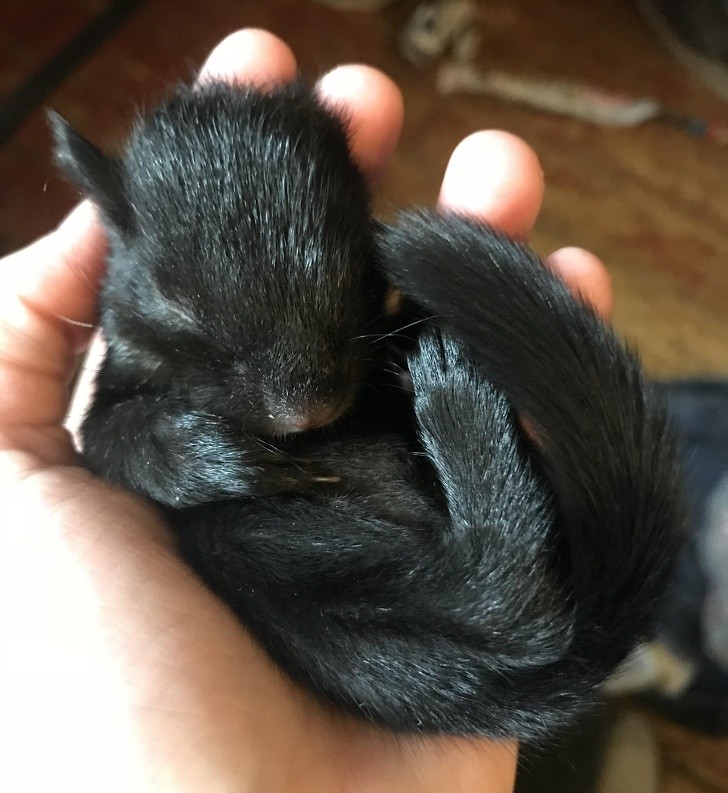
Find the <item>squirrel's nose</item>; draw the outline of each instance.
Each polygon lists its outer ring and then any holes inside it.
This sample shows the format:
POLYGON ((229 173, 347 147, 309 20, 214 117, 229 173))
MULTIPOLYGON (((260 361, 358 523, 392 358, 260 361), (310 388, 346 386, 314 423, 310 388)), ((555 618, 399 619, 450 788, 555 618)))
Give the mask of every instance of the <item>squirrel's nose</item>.
POLYGON ((283 433, 298 433, 324 426, 332 422, 338 418, 344 410, 341 406, 322 405, 297 413, 293 413, 276 419, 276 423, 283 433))

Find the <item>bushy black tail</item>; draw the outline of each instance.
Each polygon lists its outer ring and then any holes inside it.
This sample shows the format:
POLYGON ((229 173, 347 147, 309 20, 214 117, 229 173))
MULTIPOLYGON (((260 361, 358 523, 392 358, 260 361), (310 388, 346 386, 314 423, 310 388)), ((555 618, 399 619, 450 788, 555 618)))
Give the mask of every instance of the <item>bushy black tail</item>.
MULTIPOLYGON (((350 496, 317 501, 299 496, 209 504, 178 515, 181 542, 191 560, 291 675, 347 710, 391 729, 536 739, 569 720, 651 625, 654 606, 667 580, 681 520, 670 440, 663 412, 644 380, 637 361, 594 314, 576 301, 527 249, 465 220, 423 214, 406 216, 398 227, 382 231, 380 257, 392 280, 442 323, 442 331, 426 330, 409 361, 422 444, 440 478, 449 514, 407 524, 376 513, 367 499, 350 496), (535 468, 516 428, 511 405, 529 422, 539 439, 539 462, 535 468)), ((385 449, 396 447, 383 437, 363 464, 368 470, 398 471, 385 449)))
POLYGON ((683 519, 676 469, 675 451, 662 402, 645 378, 636 356, 624 348, 610 328, 586 306, 523 245, 465 218, 422 212, 407 214, 381 235, 381 258, 391 280, 467 344, 469 354, 536 431, 544 470, 556 496, 558 524, 567 542, 576 617, 575 635, 569 655, 551 671, 568 675, 580 670, 603 677, 650 628, 655 604, 665 587, 680 538, 683 519))

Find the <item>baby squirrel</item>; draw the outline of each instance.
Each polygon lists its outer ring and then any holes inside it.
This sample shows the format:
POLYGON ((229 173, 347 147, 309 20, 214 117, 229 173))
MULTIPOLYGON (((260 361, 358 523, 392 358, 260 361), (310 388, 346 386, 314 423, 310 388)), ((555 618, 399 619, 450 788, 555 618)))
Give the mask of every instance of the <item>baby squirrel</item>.
POLYGON ((137 123, 122 158, 106 157, 59 118, 52 117, 58 163, 101 211, 110 239, 109 266, 101 297, 101 323, 108 348, 95 399, 83 426, 83 452, 90 470, 164 505, 184 555, 290 676, 347 712, 393 730, 536 740, 572 719, 639 639, 648 633, 679 542, 682 518, 673 444, 662 404, 644 377, 636 356, 524 246, 470 219, 421 211, 404 214, 391 226, 373 222, 365 181, 349 155, 344 125, 300 82, 265 92, 219 84, 179 89, 150 117, 137 123), (391 388, 386 337, 399 337, 382 309, 388 282, 402 291, 416 316, 405 358, 409 389, 391 388), (536 443, 525 440, 518 420, 526 420, 536 443))

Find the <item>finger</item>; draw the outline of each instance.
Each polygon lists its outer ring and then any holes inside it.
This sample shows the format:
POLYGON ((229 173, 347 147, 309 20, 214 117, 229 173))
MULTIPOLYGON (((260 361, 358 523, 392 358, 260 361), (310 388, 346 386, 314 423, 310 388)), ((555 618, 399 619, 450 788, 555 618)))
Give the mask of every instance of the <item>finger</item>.
POLYGON ((576 247, 568 247, 557 250, 545 259, 546 265, 560 276, 566 283, 573 293, 592 306, 601 317, 608 321, 611 314, 613 303, 613 297, 610 275, 600 260, 590 252, 576 247))
POLYGON ((267 31, 256 29, 243 29, 229 35, 213 49, 199 73, 197 82, 202 83, 211 80, 223 80, 234 84, 267 87, 288 83, 294 79, 297 69, 295 57, 289 47, 280 39, 267 31))
POLYGON ((87 325, 84 335, 89 335, 96 311, 96 301, 106 248, 106 237, 92 206, 83 201, 56 230, 26 248, 7 257, 0 264, 4 280, 0 301, 0 427, 55 424, 62 419, 68 401, 67 382, 73 370, 75 345, 82 325, 87 325))
POLYGON ((464 213, 489 224, 515 237, 524 238, 530 233, 541 206, 543 194, 543 175, 536 153, 522 140, 508 133, 497 131, 482 131, 470 135, 458 145, 451 156, 443 181, 439 199, 440 208, 464 213))
POLYGON ((338 112, 345 121, 350 133, 350 145, 354 158, 372 181, 381 177, 392 155, 401 131, 404 114, 404 105, 401 92, 395 83, 381 71, 368 66, 351 64, 338 67, 322 77, 317 84, 317 91, 324 101, 334 112, 338 112))

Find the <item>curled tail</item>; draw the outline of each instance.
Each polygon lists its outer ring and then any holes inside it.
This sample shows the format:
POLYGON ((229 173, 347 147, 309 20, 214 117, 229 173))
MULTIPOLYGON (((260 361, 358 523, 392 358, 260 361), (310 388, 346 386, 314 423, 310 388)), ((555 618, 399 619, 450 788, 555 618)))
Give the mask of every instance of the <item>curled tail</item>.
MULTIPOLYGON (((397 440, 380 435, 365 454, 344 437, 337 441, 349 477, 367 486, 316 498, 294 495, 209 503, 175 515, 181 545, 191 561, 290 675, 343 709, 394 730, 537 739, 569 721, 651 625, 654 605, 666 583, 681 518, 674 478, 673 453, 662 410, 644 381, 638 362, 595 315, 576 301, 527 249, 465 220, 417 214, 381 234, 380 254, 391 279, 438 320, 443 329, 425 329, 409 362, 421 446, 438 475, 448 514, 427 506, 429 493, 422 491, 422 509, 412 510, 400 495, 413 480, 410 451, 398 458, 397 440), (516 427, 512 406, 529 420, 540 440, 537 465, 516 427), (392 494, 372 500, 360 492, 392 494)), ((338 467, 333 443, 309 451, 338 467)))
POLYGON ((651 627, 655 604, 664 591, 679 542, 683 518, 676 471, 675 452, 663 405, 644 376, 638 358, 623 346, 609 327, 595 313, 571 295, 565 284, 548 270, 528 248, 466 218, 423 212, 404 215, 396 226, 385 229, 380 238, 380 256, 388 276, 403 291, 467 344, 468 354, 536 431, 542 468, 556 496, 557 526, 566 541, 576 618, 574 638, 569 652, 552 670, 542 669, 542 677, 577 674, 602 679, 651 627))

